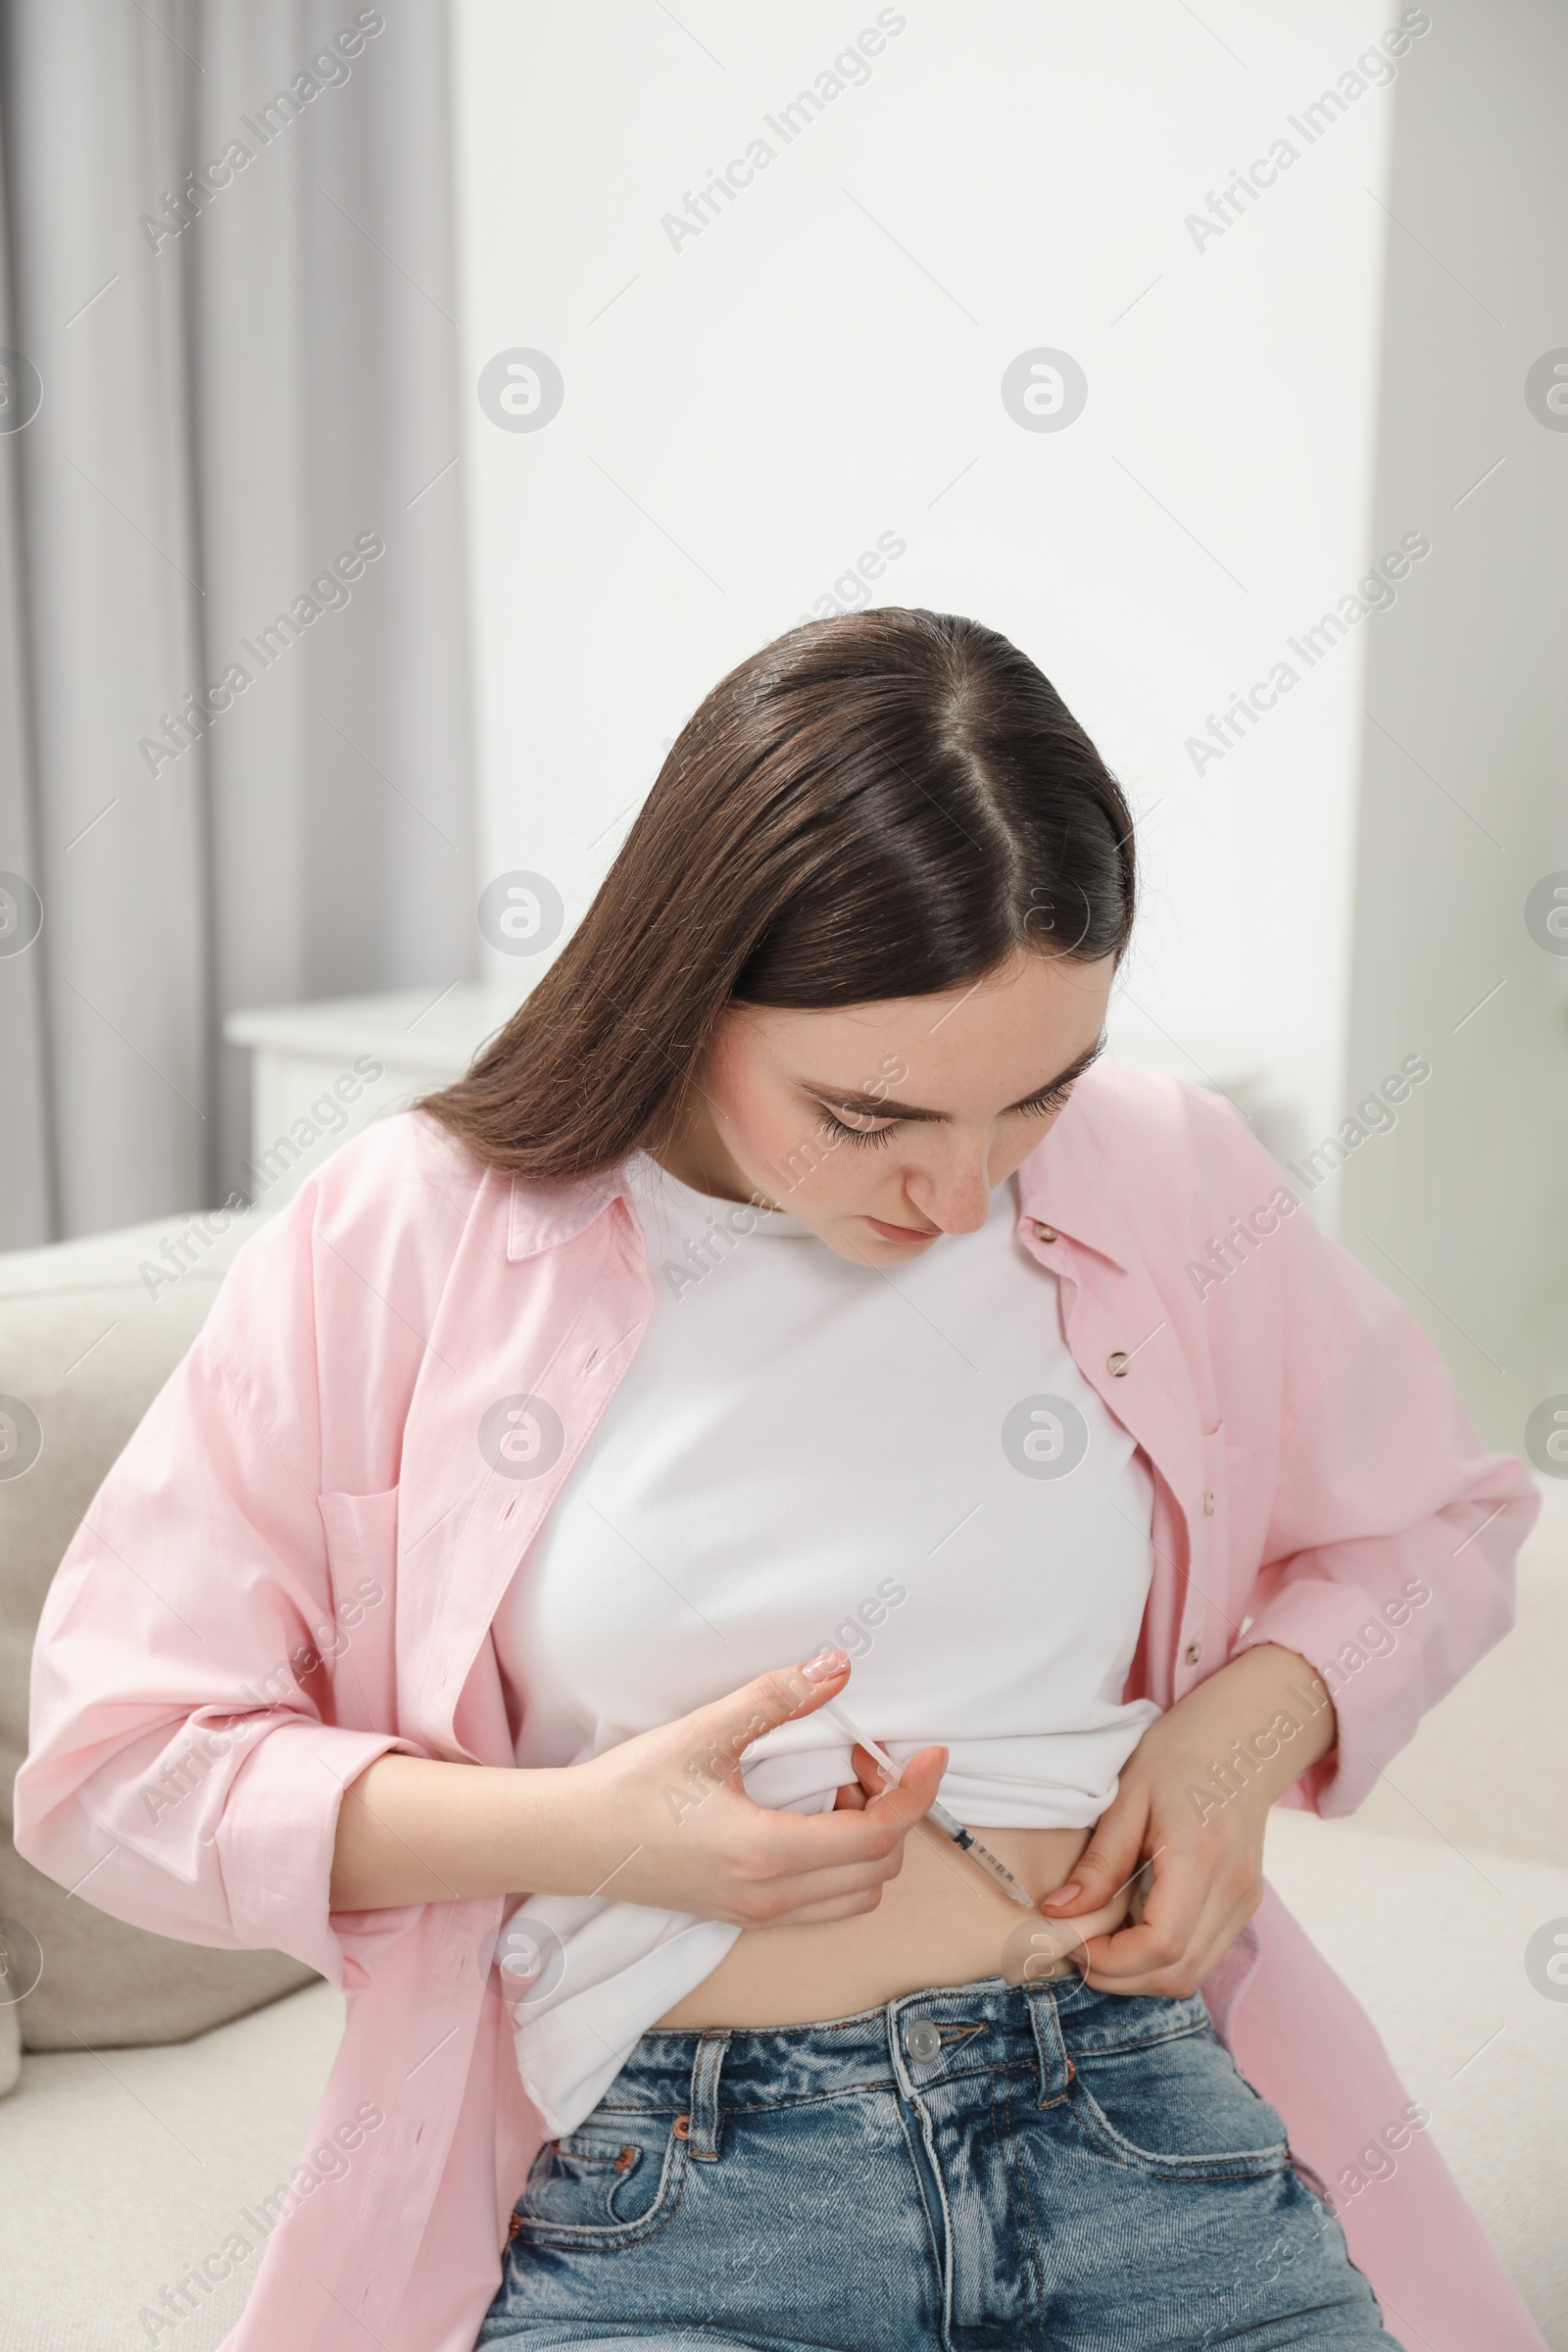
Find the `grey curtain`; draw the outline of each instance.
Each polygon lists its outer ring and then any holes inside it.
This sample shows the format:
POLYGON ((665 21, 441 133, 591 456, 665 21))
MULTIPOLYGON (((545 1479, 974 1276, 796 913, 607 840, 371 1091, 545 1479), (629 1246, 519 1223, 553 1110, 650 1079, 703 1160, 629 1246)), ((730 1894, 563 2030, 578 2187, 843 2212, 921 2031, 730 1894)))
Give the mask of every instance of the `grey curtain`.
POLYGON ((215 1202, 237 1184, 249 1134, 245 1058, 220 1042, 228 1010, 477 976, 456 357, 448 32, 444 0, 320 7, 294 0, 0 0, 0 1246, 15 1247, 215 1202))

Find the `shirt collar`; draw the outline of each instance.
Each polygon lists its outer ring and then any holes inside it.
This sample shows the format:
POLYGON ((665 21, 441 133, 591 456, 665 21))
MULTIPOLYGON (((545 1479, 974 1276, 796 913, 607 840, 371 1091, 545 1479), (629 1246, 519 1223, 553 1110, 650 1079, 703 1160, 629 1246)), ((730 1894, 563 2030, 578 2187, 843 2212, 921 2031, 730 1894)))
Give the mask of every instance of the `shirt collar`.
POLYGON ((1115 1066, 1101 1061, 1076 1081, 1069 1102, 1049 1133, 1021 1164, 1017 1175, 1023 1219, 1036 1222, 1096 1252, 1125 1272, 1135 1264, 1137 1253, 1116 1199, 1109 1167, 1118 1118, 1121 1074, 1115 1066))
POLYGON ((600 1214, 611 1199, 626 1191, 624 1166, 613 1166, 571 1184, 531 1184, 514 1177, 512 1182, 507 1248, 508 1260, 522 1260, 569 1242, 600 1214))

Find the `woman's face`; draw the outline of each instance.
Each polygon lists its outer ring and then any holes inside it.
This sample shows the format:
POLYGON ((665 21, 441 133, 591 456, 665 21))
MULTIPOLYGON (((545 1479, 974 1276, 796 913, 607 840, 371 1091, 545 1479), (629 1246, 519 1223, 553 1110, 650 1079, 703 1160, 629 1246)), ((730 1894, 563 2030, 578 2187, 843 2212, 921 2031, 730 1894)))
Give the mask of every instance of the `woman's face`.
POLYGON ((1099 1051, 1115 960, 1077 963, 1022 952, 983 980, 942 995, 879 1002, 839 1011, 735 1006, 727 1013, 699 1073, 689 1117, 662 1161, 672 1174, 701 1191, 739 1200, 757 1196, 798 1217, 840 1255, 864 1263, 890 1264, 919 1255, 939 1233, 974 1231, 986 1221, 992 1190, 1011 1174, 1059 1115, 1072 1080, 1099 1051))

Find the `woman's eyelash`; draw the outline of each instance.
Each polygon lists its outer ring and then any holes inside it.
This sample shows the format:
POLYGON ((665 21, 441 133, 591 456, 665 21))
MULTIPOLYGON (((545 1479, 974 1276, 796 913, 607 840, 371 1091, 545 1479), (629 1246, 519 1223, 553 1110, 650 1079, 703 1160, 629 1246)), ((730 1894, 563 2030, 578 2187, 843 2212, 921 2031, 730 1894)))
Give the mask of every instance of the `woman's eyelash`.
POLYGON ((828 1139, 835 1143, 847 1140, 861 1146, 885 1146, 890 1140, 893 1130, 893 1124, 874 1130, 857 1128, 836 1117, 823 1106, 822 1111, 822 1128, 828 1139))
MULTIPOLYGON (((895 1120, 877 1129, 858 1128, 837 1117, 824 1105, 820 1105, 823 1134, 835 1144, 846 1140, 860 1146, 881 1147, 887 1144, 899 1122, 895 1120)), ((1072 1087, 1070 1082, 1017 1106, 1024 1115, 1045 1115, 1059 1108, 1069 1097, 1072 1087)))
POLYGON ((1043 1115, 1058 1108, 1066 1102, 1072 1090, 1072 1082, 1069 1081, 1046 1094, 1030 1101, 1019 1106, 1024 1113, 1034 1115, 1043 1115))

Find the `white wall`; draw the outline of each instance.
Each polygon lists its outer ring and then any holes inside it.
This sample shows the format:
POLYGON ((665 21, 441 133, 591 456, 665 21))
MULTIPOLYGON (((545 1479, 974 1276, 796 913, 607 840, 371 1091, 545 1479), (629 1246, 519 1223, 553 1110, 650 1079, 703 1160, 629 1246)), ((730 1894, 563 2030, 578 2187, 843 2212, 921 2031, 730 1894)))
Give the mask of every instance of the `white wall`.
POLYGON ((580 915, 678 725, 726 667, 820 603, 883 533, 905 548, 865 599, 968 612, 1015 638, 1057 684, 1144 812, 1148 912, 1114 1026, 1119 1051, 1258 1079, 1277 1100, 1271 1138, 1315 1135, 1341 1118, 1356 753, 1367 619, 1312 670, 1284 645, 1355 586, 1370 558, 1370 466, 1390 87, 1370 87, 1311 143, 1288 122, 1352 67, 1390 19, 1372 0, 1332 0, 1307 12, 1258 0, 1110 0, 882 9, 882 54, 788 144, 766 123, 880 16, 877 6, 613 0, 584 12, 508 0, 458 0, 466 380, 508 348, 542 349, 563 371, 564 404, 543 430, 502 430, 469 398, 465 470, 473 531, 484 871, 543 871, 580 915), (1025 431, 1003 407, 1003 370, 1036 347, 1066 350, 1087 373, 1088 406, 1063 431, 1025 431), (1196 768, 1186 741, 1283 658, 1301 678, 1242 745, 1196 768), (1282 136, 1299 152, 1241 220, 1198 242, 1186 219, 1282 136), (760 135, 776 155, 702 232, 673 238, 661 220, 760 135))
POLYGON ((1568 1479, 1556 1415, 1568 1413, 1568 941, 1546 930, 1543 904, 1568 876, 1568 710, 1562 671, 1568 633, 1568 416, 1526 388, 1568 361, 1568 215, 1542 192, 1560 183, 1568 104, 1568 17, 1556 0, 1466 0, 1414 58, 1400 106, 1389 201, 1402 225, 1389 248, 1374 535, 1411 513, 1430 518, 1434 547, 1423 587, 1379 629, 1368 673, 1348 1041, 1349 1102, 1414 1053, 1432 1069, 1395 1130, 1368 1139, 1323 1191, 1340 1193, 1340 1237, 1405 1301, 1448 1362, 1476 1425, 1490 1444, 1527 1453, 1543 1477, 1568 1479))

